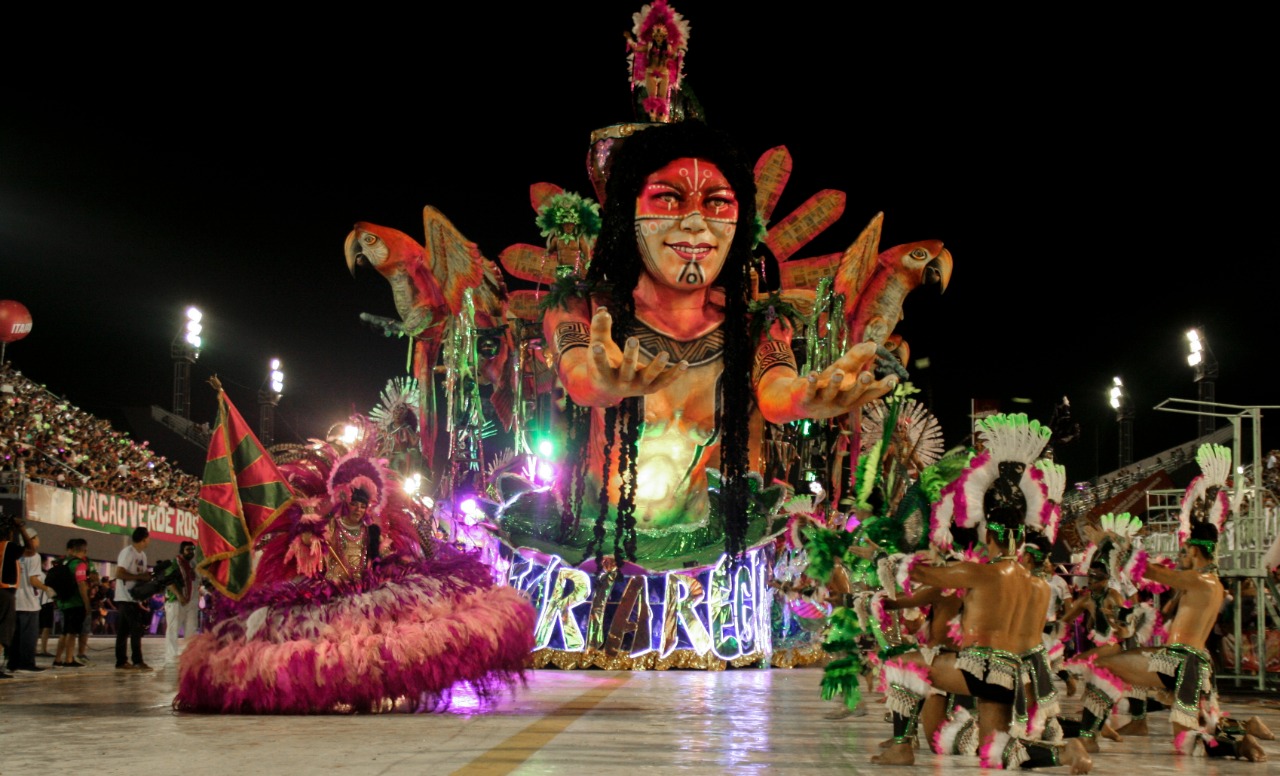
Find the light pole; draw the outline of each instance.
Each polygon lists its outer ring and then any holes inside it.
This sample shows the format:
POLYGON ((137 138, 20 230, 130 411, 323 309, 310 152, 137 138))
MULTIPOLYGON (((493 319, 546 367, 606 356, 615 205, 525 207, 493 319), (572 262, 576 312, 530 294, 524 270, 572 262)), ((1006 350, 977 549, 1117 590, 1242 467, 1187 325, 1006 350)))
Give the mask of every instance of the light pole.
POLYGON ((198 359, 202 345, 202 339, 200 335, 202 314, 200 310, 193 306, 187 308, 184 322, 171 344, 171 356, 174 362, 173 399, 173 413, 185 419, 190 419, 190 367, 198 359))
POLYGON ((1133 448, 1132 429, 1133 411, 1131 399, 1120 377, 1115 376, 1109 394, 1110 405, 1116 410, 1116 417, 1119 428, 1119 468, 1123 469, 1132 463, 1132 452, 1133 448))
POLYGON ((1198 436, 1203 437, 1213 433, 1216 424, 1214 416, 1209 413, 1210 407, 1215 401, 1215 381, 1218 375, 1218 363, 1202 330, 1198 327, 1189 330, 1186 335, 1189 345, 1187 363, 1194 369, 1194 380, 1198 386, 1198 397, 1201 413, 1199 417, 1198 436))
POLYGON ((258 393, 258 399, 260 407, 260 416, 259 437, 263 445, 268 447, 273 443, 274 431, 274 419, 275 409, 283 393, 284 375, 281 369, 281 361, 277 358, 273 358, 270 363, 269 373, 258 393))

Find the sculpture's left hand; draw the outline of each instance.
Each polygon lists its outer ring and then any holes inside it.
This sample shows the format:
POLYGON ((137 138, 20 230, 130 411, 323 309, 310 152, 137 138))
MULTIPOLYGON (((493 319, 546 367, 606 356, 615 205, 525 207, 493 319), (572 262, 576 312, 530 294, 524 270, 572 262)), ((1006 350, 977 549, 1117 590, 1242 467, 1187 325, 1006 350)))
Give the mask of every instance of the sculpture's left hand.
POLYGON ((864 342, 852 347, 823 371, 789 378, 790 383, 786 388, 790 392, 792 411, 798 418, 825 419, 846 414, 888 394, 897 386, 898 378, 893 374, 877 380, 873 372, 876 349, 875 342, 864 342))

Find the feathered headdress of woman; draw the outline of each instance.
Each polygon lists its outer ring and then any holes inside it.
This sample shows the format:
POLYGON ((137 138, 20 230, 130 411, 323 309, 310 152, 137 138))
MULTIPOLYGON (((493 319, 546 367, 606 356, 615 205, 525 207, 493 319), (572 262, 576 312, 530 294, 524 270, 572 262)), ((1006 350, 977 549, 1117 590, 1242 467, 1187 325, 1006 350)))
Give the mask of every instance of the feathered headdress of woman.
POLYGON ((1224 528, 1231 511, 1230 501, 1226 486, 1232 463, 1232 454, 1229 448, 1216 444, 1202 444, 1196 454, 1196 460, 1200 467, 1202 474, 1194 478, 1185 491, 1180 510, 1178 538, 1180 545, 1189 540, 1193 523, 1208 522, 1220 531, 1224 528))
POLYGON ((387 502, 387 479, 384 460, 368 457, 357 451, 352 451, 338 460, 329 475, 328 486, 330 501, 339 508, 348 508, 353 497, 356 490, 362 491, 367 500, 366 521, 380 513, 387 502))

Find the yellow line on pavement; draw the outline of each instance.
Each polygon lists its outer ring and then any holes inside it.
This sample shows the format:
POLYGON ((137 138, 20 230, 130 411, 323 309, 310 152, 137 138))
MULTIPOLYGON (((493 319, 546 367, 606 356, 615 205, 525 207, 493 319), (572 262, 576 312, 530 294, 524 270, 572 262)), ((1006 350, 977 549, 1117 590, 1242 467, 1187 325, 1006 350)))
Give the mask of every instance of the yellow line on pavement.
POLYGON ((597 683, 595 687, 554 709, 538 720, 494 746, 467 765, 452 773, 466 776, 504 776, 525 762, 576 721, 589 712, 613 692, 629 680, 630 672, 621 675, 607 678, 597 683))

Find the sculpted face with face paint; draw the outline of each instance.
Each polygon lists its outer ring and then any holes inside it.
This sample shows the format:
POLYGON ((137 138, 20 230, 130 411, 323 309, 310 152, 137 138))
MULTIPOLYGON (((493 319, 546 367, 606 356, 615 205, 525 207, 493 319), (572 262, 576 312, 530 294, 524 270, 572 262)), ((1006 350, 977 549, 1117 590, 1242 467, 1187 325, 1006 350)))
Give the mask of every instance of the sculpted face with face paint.
POLYGON ((697 159, 681 158, 673 161, 650 175, 637 198, 635 216, 637 239, 645 268, 657 283, 676 289, 688 291, 708 287, 720 273, 737 227, 739 207, 735 192, 722 172, 714 164, 697 159))

